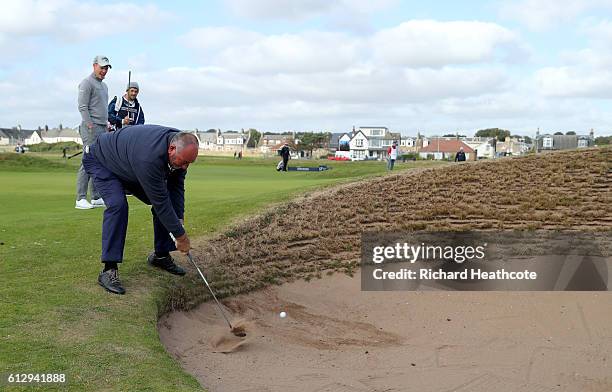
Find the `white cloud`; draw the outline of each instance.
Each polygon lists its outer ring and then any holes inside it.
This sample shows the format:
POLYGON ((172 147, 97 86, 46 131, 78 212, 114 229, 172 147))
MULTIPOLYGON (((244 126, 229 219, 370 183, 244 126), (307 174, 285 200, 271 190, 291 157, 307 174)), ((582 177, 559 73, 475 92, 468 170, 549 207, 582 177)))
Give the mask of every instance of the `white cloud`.
POLYGON ((251 73, 293 73, 339 71, 360 64, 372 64, 383 68, 391 66, 426 67, 441 67, 454 64, 473 64, 524 57, 526 53, 519 37, 513 32, 496 24, 471 21, 441 22, 429 20, 416 20, 403 23, 396 27, 382 30, 365 37, 356 37, 346 33, 310 31, 292 34, 273 34, 269 35, 228 27, 201 28, 192 30, 178 40, 193 51, 203 63, 226 68, 233 71, 251 73))
POLYGON ((553 97, 581 97, 604 98, 612 98, 612 72, 606 71, 601 71, 594 73, 587 68, 562 66, 563 67, 547 67, 539 70, 536 74, 536 82, 540 89, 542 94, 553 97))
POLYGON ((303 0, 299 1, 289 0, 226 0, 226 3, 233 12, 243 17, 261 19, 275 19, 298 20, 306 19, 310 17, 328 14, 336 15, 341 14, 366 14, 387 8, 398 2, 395 0, 380 0, 376 1, 362 0, 303 0))
POLYGON ((542 31, 557 26, 572 22, 577 17, 590 10, 601 8, 607 9, 612 8, 612 1, 608 0, 527 0, 515 1, 510 0, 503 2, 500 8, 500 15, 505 18, 516 20, 525 25, 530 29, 536 31, 542 31))
POLYGON ((612 66, 612 22, 608 20, 595 21, 592 17, 582 21, 580 30, 588 39, 588 47, 577 50, 564 51, 559 54, 560 65, 544 67, 535 73, 535 82, 542 94, 552 97, 612 99, 612 74, 610 70, 612 66))
POLYGON ((221 26, 223 27, 212 27, 196 28, 191 30, 187 33, 179 38, 179 42, 192 49, 207 51, 208 50, 221 50, 229 46, 238 46, 251 44, 265 37, 263 34, 233 27, 221 26))
POLYGON ((254 32, 225 27, 195 29, 182 36, 179 41, 196 51, 200 59, 207 64, 223 67, 233 71, 250 73, 307 72, 317 72, 347 68, 358 56, 359 45, 356 40, 343 33, 317 32, 307 32, 299 34, 265 35, 254 32))
POLYGON ((442 66, 448 64, 465 64, 482 62, 494 59, 497 49, 510 45, 517 46, 518 38, 512 31, 493 23, 469 21, 442 22, 430 20, 414 20, 403 23, 396 27, 379 31, 372 38, 372 49, 375 56, 383 63, 416 67, 425 66, 442 66))
POLYGON ((122 2, 111 3, 101 2, 86 2, 71 0, 22 0, 11 2, 2 2, 0 9, 0 35, 9 36, 12 40, 40 36, 49 37, 66 42, 83 41, 93 38, 149 29, 163 21, 167 21, 173 18, 171 14, 161 10, 156 5, 140 5, 122 2))

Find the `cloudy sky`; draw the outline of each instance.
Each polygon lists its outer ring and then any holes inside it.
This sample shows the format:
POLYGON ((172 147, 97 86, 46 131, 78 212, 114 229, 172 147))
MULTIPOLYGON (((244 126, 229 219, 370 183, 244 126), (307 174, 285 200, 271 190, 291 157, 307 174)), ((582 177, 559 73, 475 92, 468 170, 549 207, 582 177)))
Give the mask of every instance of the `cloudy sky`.
POLYGON ((411 136, 419 132, 429 135, 460 131, 471 135, 477 128, 502 127, 519 134, 533 135, 537 129, 586 132, 593 127, 599 135, 612 133, 612 0, 427 1, 367 0, 225 0, 201 2, 127 1, 23 0, 0 4, 0 128, 19 124, 28 129, 44 124, 74 126, 81 120, 76 105, 78 83, 91 72, 92 58, 98 53, 109 57, 113 67, 106 77, 110 96, 122 94, 130 71, 141 87, 140 97, 148 122, 188 129, 236 129, 253 127, 263 131, 297 130, 346 131, 354 126, 381 125, 411 136))

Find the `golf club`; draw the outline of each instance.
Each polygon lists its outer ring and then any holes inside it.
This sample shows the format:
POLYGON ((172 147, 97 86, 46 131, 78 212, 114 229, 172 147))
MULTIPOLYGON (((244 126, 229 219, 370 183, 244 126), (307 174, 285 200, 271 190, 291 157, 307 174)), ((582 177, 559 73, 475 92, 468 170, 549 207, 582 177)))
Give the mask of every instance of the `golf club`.
POLYGON ((78 152, 67 157, 67 159, 70 159, 79 155, 83 153, 82 149, 81 151, 78 152))
MULTIPOLYGON (((221 305, 213 291, 204 275, 195 262, 191 254, 191 252, 187 252, 187 256, 189 260, 197 270, 200 276, 206 285, 211 294, 215 301, 223 317, 229 326, 232 333, 233 334, 238 337, 245 337, 246 333, 243 326, 232 326, 229 320, 225 314, 221 305)), ((172 239, 176 244, 176 239, 172 233, 169 233, 172 239)))
POLYGON ((245 338, 246 334, 243 328, 239 326, 232 326, 230 322, 224 312, 222 307, 220 303, 216 297, 212 289, 206 279, 204 275, 195 262, 190 252, 188 252, 187 257, 197 270, 202 279, 208 288, 216 303, 223 317, 229 326, 232 333, 236 336, 245 338))

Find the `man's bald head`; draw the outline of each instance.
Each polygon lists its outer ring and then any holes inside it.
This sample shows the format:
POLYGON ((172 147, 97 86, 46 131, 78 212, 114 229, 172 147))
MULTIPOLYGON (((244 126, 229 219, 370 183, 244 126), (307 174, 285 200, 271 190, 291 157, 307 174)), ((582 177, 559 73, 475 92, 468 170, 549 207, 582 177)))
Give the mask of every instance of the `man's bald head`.
POLYGON ((172 138, 168 150, 169 164, 174 169, 181 169, 186 170, 189 165, 196 160, 198 154, 199 142, 196 136, 190 133, 184 132, 178 132, 172 138))

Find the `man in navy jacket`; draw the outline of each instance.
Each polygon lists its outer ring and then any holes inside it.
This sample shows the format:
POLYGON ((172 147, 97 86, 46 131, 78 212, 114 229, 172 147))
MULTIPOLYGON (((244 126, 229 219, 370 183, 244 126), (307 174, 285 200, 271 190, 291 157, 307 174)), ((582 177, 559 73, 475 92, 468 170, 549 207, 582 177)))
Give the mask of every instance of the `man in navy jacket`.
POLYGON ((108 105, 108 120, 115 129, 119 129, 125 126, 132 125, 137 125, 144 124, 145 120, 144 113, 137 98, 139 91, 139 86, 137 82, 130 82, 124 95, 120 97, 114 97, 108 105))
POLYGON ((106 204, 102 229, 102 249, 101 260, 105 266, 98 279, 99 284, 112 293, 121 294, 126 293, 118 277, 118 264, 122 262, 128 221, 128 205, 125 194, 128 191, 145 203, 152 206, 155 252, 149 255, 147 263, 177 275, 184 275, 185 271, 175 264, 169 252, 177 249, 186 254, 190 248, 190 241, 183 227, 184 209, 184 180, 188 166, 197 159, 198 151, 198 140, 193 134, 181 132, 172 128, 155 125, 135 125, 125 127, 113 132, 101 135, 95 143, 86 148, 83 159, 83 166, 94 182, 106 204), (170 236, 170 233, 176 238, 176 244, 170 236))

